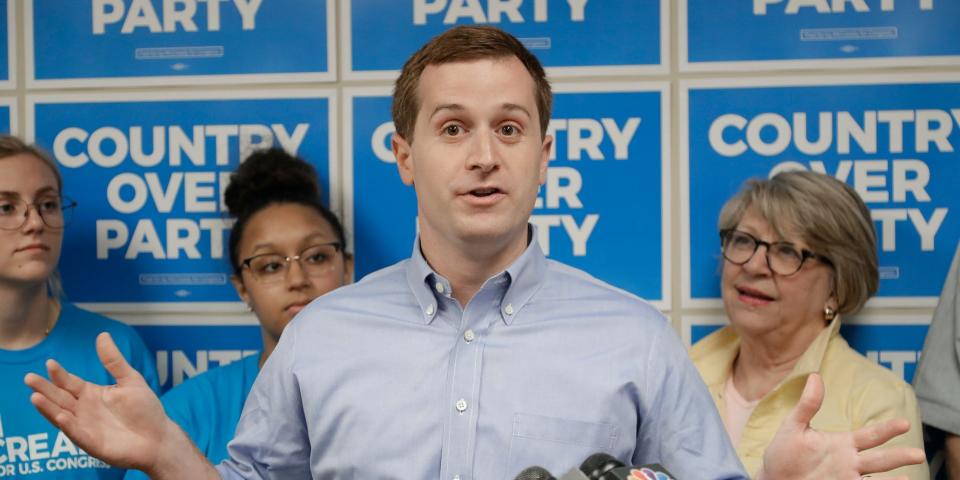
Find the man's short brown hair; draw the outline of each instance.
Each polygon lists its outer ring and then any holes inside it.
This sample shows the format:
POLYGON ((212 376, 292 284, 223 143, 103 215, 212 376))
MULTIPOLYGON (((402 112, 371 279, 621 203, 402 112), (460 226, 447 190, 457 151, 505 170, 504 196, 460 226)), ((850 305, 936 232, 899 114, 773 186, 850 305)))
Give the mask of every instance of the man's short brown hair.
POLYGON ((534 80, 536 102, 541 130, 541 137, 545 136, 552 106, 552 92, 544 70, 538 59, 515 37, 497 28, 488 26, 457 26, 433 38, 407 60, 395 85, 393 97, 392 114, 397 134, 411 144, 419 105, 417 90, 421 75, 426 66, 489 58, 500 58, 514 56, 523 64, 534 80))

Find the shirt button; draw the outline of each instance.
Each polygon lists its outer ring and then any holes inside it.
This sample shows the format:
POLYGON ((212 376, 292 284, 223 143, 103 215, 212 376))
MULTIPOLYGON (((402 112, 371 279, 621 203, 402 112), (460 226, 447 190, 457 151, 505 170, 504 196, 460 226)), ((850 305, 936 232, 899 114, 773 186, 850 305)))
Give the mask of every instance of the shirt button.
POLYGON ((427 307, 425 312, 427 316, 432 316, 435 308, 433 304, 431 304, 427 307))
POLYGON ((455 406, 457 411, 461 413, 463 413, 467 408, 467 401, 461 398, 457 401, 455 406))
POLYGON ((508 315, 513 315, 514 313, 514 306, 513 308, 512 304, 507 304, 505 308, 504 309, 504 313, 508 315))
POLYGON ((455 475, 453 478, 453 480, 459 480, 462 478, 458 475, 455 475))
POLYGON ((475 335, 473 331, 469 329, 465 331, 463 336, 464 340, 468 343, 472 342, 475 338, 475 335))
POLYGON ((438 293, 443 294, 445 289, 443 283, 439 282, 438 281, 435 285, 435 288, 438 293))

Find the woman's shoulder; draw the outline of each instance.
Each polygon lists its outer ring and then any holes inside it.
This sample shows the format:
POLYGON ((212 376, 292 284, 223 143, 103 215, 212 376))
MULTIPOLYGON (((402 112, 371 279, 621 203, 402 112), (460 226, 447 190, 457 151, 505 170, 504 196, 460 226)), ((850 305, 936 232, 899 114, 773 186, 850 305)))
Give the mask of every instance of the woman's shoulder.
POLYGON ((134 329, 125 323, 107 317, 101 314, 81 308, 74 304, 64 301, 61 305, 61 310, 57 326, 63 326, 69 328, 73 333, 82 332, 94 332, 95 335, 101 332, 106 331, 114 335, 116 341, 116 334, 121 336, 136 335, 134 329))
POLYGON ((63 302, 58 320, 51 335, 56 335, 60 341, 94 351, 96 337, 103 332, 109 333, 120 351, 128 355, 138 356, 147 356, 149 353, 143 341, 134 328, 120 321, 109 318, 101 314, 84 309, 68 302, 63 302))
POLYGON ((162 398, 163 401, 190 403, 192 398, 199 398, 206 402, 210 401, 211 396, 215 397, 219 395, 238 396, 245 398, 259 370, 259 355, 251 355, 225 365, 213 368, 188 379, 165 393, 162 398))
POLYGON ((902 389, 910 387, 901 377, 889 369, 866 357, 852 348, 842 337, 836 336, 831 341, 821 367, 821 371, 825 378, 833 378, 853 386, 861 386, 867 384, 885 384, 892 388, 902 389))
POLYGON ((835 399, 842 398, 848 412, 856 425, 862 425, 869 421, 896 416, 903 416, 913 421, 916 414, 916 400, 911 386, 904 381, 902 374, 898 374, 853 350, 839 335, 832 342, 821 368, 828 394, 832 391, 835 399))

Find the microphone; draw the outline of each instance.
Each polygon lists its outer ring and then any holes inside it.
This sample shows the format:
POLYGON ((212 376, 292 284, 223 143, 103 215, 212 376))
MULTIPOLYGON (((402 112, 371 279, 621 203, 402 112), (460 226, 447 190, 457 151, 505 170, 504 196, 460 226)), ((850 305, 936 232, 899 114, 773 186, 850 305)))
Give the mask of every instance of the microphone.
POLYGON ((646 464, 641 466, 619 467, 611 470, 601 476, 598 480, 677 480, 675 477, 659 464, 646 464))
POLYGON ((580 467, 564 474, 559 480, 676 480, 674 476, 659 464, 650 464, 638 466, 627 466, 611 455, 601 452, 592 455, 583 462, 580 467))
POLYGON ((623 467, 624 464, 612 456, 601 451, 590 456, 577 468, 573 469, 561 476, 559 480, 599 480, 602 475, 618 467, 623 467))
POLYGON ((531 466, 520 472, 515 478, 515 480, 557 480, 549 471, 539 466, 531 466))
POLYGON ((609 454, 601 452, 592 455, 583 462, 580 467, 580 471, 587 476, 588 480, 599 480, 606 473, 616 468, 625 466, 625 464, 609 454))

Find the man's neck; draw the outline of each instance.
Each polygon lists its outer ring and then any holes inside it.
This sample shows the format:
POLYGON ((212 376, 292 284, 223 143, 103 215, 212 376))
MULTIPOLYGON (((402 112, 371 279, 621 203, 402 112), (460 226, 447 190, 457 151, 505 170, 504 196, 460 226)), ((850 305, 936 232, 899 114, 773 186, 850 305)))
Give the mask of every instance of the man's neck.
POLYGON ((464 308, 490 277, 504 270, 523 254, 529 241, 526 225, 521 233, 513 235, 501 242, 492 242, 488 240, 473 242, 451 242, 421 230, 420 243, 421 252, 432 269, 450 282, 453 296, 464 308))

